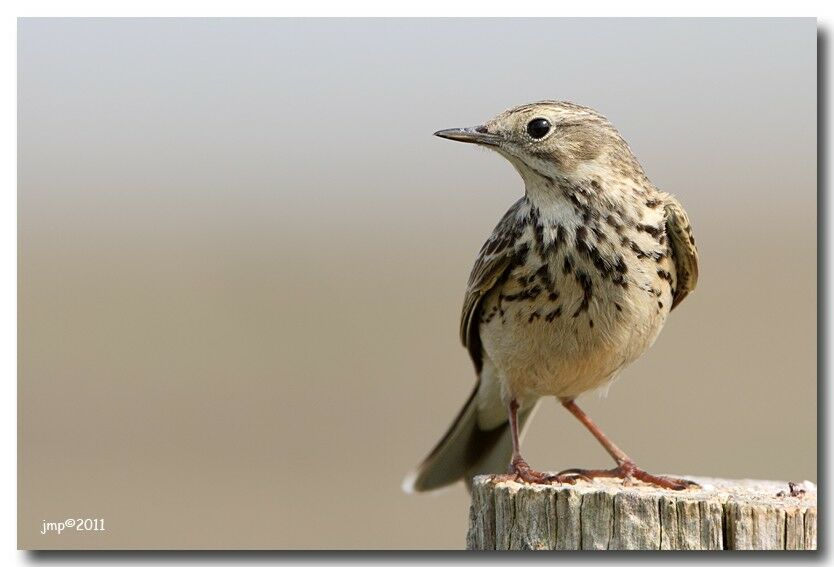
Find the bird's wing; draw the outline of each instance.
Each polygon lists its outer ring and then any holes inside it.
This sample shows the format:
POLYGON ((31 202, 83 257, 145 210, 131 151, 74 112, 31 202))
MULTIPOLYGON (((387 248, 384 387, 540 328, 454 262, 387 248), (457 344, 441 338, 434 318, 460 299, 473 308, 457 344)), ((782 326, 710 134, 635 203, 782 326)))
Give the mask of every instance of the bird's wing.
POLYGON ((477 370, 479 374, 482 367, 482 356, 479 332, 480 306, 481 300, 516 262, 519 256, 519 251, 515 245, 520 233, 521 226, 517 219, 519 209, 524 201, 523 197, 510 208, 495 228, 491 236, 482 247, 470 275, 464 300, 460 325, 460 334, 463 344, 467 347, 477 370))
POLYGON ((696 287, 698 277, 698 254, 690 223, 687 214, 679 202, 671 195, 666 198, 665 207, 666 231, 670 242, 677 280, 673 298, 672 310, 696 287))

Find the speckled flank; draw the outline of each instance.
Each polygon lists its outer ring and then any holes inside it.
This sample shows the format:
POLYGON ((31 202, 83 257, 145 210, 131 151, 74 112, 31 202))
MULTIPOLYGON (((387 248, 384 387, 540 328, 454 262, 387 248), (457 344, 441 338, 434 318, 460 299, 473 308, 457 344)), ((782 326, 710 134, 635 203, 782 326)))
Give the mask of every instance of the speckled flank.
POLYGON ((641 355, 654 341, 683 287, 689 292, 697 276, 697 261, 688 220, 679 227, 676 223, 681 216, 668 213, 682 210, 673 197, 654 188, 624 141, 606 119, 594 111, 574 104, 550 101, 514 108, 484 125, 485 131, 507 134, 521 128, 532 116, 543 116, 555 124, 552 135, 541 142, 526 140, 496 149, 514 165, 525 181, 526 193, 505 215, 481 251, 471 277, 462 320, 462 336, 477 364, 487 356, 504 377, 504 396, 555 395, 565 399, 606 384, 626 365, 641 355))
POLYGON ((469 278, 461 316, 460 335, 471 356, 480 380, 468 404, 413 478, 417 490, 433 489, 471 474, 473 470, 505 471, 508 461, 507 418, 511 415, 513 470, 531 479, 542 478, 521 459, 515 418, 531 413, 540 397, 551 395, 567 403, 588 390, 606 386, 622 369, 651 347, 671 310, 692 290, 697 280, 697 257, 687 216, 673 197, 656 189, 614 127, 600 113, 571 103, 548 101, 514 108, 476 128, 440 131, 442 137, 483 144, 504 156, 517 170, 525 182, 525 195, 508 209, 480 251, 469 278))

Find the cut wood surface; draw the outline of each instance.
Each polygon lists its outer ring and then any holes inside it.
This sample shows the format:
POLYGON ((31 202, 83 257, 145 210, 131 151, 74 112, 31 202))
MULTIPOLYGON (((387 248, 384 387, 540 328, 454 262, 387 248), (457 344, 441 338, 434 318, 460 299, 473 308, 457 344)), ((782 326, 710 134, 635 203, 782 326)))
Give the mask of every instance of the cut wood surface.
POLYGON ((470 550, 719 550, 723 549, 746 550, 816 550, 817 516, 816 486, 808 481, 790 486, 788 482, 749 480, 731 480, 685 476, 701 486, 681 491, 664 490, 637 482, 627 485, 617 479, 597 479, 572 485, 531 485, 508 480, 506 476, 476 476, 473 485, 467 546, 470 550))

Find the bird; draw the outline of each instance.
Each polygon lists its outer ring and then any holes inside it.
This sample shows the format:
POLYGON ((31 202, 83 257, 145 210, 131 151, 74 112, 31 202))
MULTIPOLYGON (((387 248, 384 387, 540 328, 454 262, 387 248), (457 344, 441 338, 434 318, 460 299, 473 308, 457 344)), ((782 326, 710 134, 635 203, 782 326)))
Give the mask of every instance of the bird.
POLYGON ((433 135, 494 150, 510 162, 524 182, 524 195, 507 210, 478 254, 466 287, 460 323, 460 337, 472 360, 478 378, 473 391, 442 439, 402 484, 407 492, 433 491, 464 479, 470 485, 473 475, 506 473, 519 482, 538 484, 571 483, 605 477, 639 482, 679 491, 698 485, 685 479, 652 474, 638 467, 576 404, 576 398, 586 392, 606 388, 624 368, 644 354, 655 341, 669 314, 697 287, 699 258, 688 215, 676 197, 653 186, 626 141, 608 119, 593 109, 567 101, 547 100, 510 108, 479 126, 439 130, 433 135), (542 398, 553 396, 584 425, 617 463, 612 469, 568 469, 552 474, 533 469, 522 456, 519 438, 542 398))

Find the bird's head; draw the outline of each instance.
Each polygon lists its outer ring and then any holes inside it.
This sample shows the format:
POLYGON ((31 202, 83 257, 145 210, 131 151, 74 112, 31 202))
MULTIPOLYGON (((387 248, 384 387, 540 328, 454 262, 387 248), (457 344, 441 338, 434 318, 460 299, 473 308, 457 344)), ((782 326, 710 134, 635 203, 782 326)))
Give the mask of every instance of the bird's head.
POLYGON ((636 179, 643 177, 643 172, 626 143, 607 119, 592 109, 564 101, 543 101, 509 109, 480 126, 442 130, 435 133, 439 137, 481 145, 496 150, 512 163, 528 186, 544 183, 571 184, 589 182, 614 172, 636 179))

